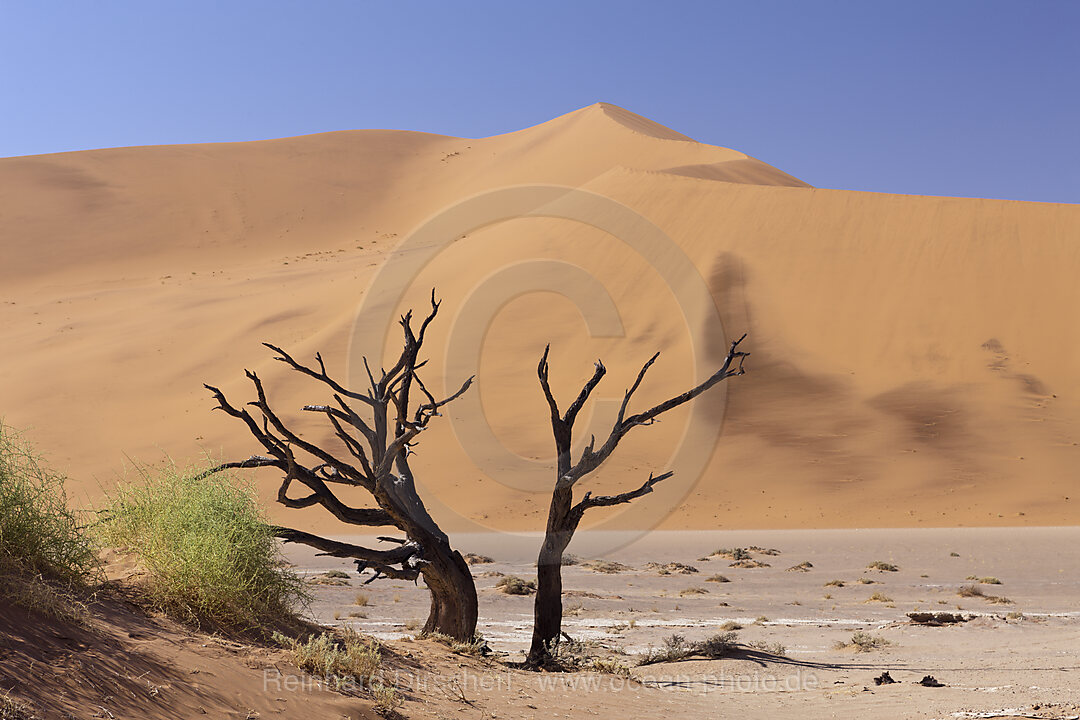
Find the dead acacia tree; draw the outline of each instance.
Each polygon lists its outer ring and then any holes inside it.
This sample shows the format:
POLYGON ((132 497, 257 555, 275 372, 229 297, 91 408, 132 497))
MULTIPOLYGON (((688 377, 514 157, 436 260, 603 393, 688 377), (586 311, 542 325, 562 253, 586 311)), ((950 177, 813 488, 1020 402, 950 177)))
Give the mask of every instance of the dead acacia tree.
POLYGON ((422 576, 431 593, 431 606, 424 633, 439 632, 464 641, 474 638, 477 619, 477 592, 467 564, 429 514, 417 492, 409 460, 413 443, 440 409, 467 391, 474 378, 469 378, 450 396, 438 401, 423 384, 417 372, 425 363, 417 360, 427 329, 440 309, 433 292, 430 312, 414 333, 411 311, 400 319, 404 337, 403 349, 395 364, 376 379, 364 358, 369 386, 364 393, 347 389, 329 376, 321 355, 316 354, 318 369, 300 364, 281 348, 265 343, 283 363, 331 388, 334 404, 304 406, 302 410, 325 415, 351 459, 342 457, 299 437, 272 408, 260 378, 253 371, 246 371, 258 398, 250 403, 261 415, 260 421, 245 408, 235 408, 218 388, 206 384, 224 413, 242 420, 267 453, 212 468, 207 474, 231 468, 275 467, 285 473, 276 500, 291 509, 321 505, 341 522, 366 527, 394 527, 404 532, 404 538, 378 538, 397 545, 388 549, 375 549, 328 539, 295 529, 276 527, 275 534, 284 541, 309 545, 329 556, 354 559, 359 573, 374 571, 366 583, 382 577, 415 581, 422 576), (378 507, 362 508, 346 506, 329 487, 333 485, 364 488, 378 507), (299 498, 288 494, 294 481, 309 492, 299 498), (424 397, 411 411, 410 399, 415 389, 424 397), (366 406, 368 421, 351 407, 357 403, 366 406))
POLYGON ((561 635, 562 607, 562 580, 561 571, 563 555, 585 512, 591 508, 627 503, 651 492, 654 486, 673 475, 672 470, 656 476, 651 473, 643 485, 634 490, 611 496, 594 496, 587 491, 575 505, 573 491, 575 484, 602 464, 614 451, 621 440, 635 427, 652 424, 658 416, 691 400, 727 378, 744 374, 743 361, 750 354, 737 349, 744 335, 731 345, 722 367, 702 383, 643 412, 627 415, 629 402, 660 353, 654 354, 640 370, 634 383, 625 393, 613 427, 604 443, 597 449, 593 437, 575 464, 571 455, 573 426, 578 414, 607 371, 602 362, 597 361, 594 372, 565 413, 561 414, 549 384, 548 345, 538 365, 538 377, 549 407, 557 454, 557 474, 548 516, 545 537, 537 562, 537 591, 534 603, 534 627, 527 664, 537 668, 547 662, 561 635))

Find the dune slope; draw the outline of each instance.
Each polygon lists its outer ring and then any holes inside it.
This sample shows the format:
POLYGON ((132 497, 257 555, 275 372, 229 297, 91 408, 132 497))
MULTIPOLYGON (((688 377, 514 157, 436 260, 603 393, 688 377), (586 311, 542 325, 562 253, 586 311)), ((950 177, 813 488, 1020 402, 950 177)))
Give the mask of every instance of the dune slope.
MULTIPOLYGON (((723 355, 725 339, 694 324, 700 308, 680 306, 679 286, 703 283, 729 337, 748 331, 749 373, 702 400, 708 441, 701 473, 675 465, 678 481, 647 499, 656 512, 596 514, 604 526, 725 527, 829 527, 1075 523, 1080 445, 1080 289, 1080 206, 819 190, 736 150, 705 145, 613 105, 597 104, 522 131, 480 140, 383 130, 351 131, 251 143, 114 149, 0 160, 0 320, 6 352, 0 355, 0 415, 25 428, 74 481, 81 501, 92 502, 133 460, 192 459, 204 452, 243 457, 257 450, 241 426, 216 413, 202 382, 218 384, 238 400, 245 399, 244 367, 259 371, 285 415, 297 418, 300 405, 327 400, 322 388, 285 372, 258 343, 272 341, 305 358, 321 350, 331 370, 348 380, 350 336, 358 306, 376 274, 398 252, 415 252, 409 234, 433 215, 479 193, 528 184, 570 186, 609 198, 652 222, 673 245, 656 257, 644 258, 628 239, 565 218, 525 217, 477 227, 448 241, 426 266, 398 280, 407 289, 398 307, 422 306, 433 285, 446 302, 429 341, 432 388, 460 380, 446 348, 465 342, 479 372, 474 405, 457 407, 424 435, 414 465, 441 520, 458 529, 542 529, 551 445, 546 408, 535 381, 536 359, 550 341, 554 390, 568 402, 601 356, 609 368, 592 422, 598 431, 642 362, 658 349, 664 353, 639 394, 641 405, 680 391, 691 381, 691 348, 703 343, 713 363, 723 355), (591 275, 604 288, 619 322, 601 320, 591 275), (694 275, 672 276, 666 258, 688 258, 694 275), (491 437, 476 433, 480 411, 491 437)), ((651 470, 667 469, 690 415, 680 410, 658 426, 636 430, 589 488, 604 491, 637 486, 651 470)), ((317 511, 273 511, 307 528, 324 521, 317 511)), ((330 434, 310 418, 296 419, 312 438, 330 434)), ((277 488, 270 474, 258 476, 270 503, 277 488)))

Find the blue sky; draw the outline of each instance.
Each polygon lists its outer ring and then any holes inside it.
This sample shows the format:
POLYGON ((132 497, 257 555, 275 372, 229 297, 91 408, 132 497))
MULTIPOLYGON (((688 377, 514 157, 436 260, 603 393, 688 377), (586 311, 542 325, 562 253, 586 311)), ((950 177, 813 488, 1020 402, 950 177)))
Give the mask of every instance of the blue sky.
POLYGON ((1033 2, 660 2, 427 2, 311 1, 60 2, 0 0, 0 157, 127 145, 249 140, 355 128, 399 128, 475 137, 521 129, 599 100, 618 104, 702 141, 740 149, 819 187, 1080 203, 1080 3, 1052 0, 1033 2))

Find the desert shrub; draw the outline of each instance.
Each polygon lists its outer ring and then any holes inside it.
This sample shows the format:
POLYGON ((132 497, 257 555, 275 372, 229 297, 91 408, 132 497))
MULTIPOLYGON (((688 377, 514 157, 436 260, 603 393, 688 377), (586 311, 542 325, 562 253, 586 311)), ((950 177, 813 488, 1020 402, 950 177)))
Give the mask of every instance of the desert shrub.
POLYGON ((892 599, 881 592, 875 592, 868 598, 867 602, 886 602, 884 603, 892 602, 892 599))
POLYGON ((725 576, 721 574, 715 574, 705 579, 706 582, 725 583, 730 582, 730 580, 725 576))
POLYGON ((972 575, 965 578, 965 579, 970 581, 974 581, 978 583, 985 584, 999 585, 1003 583, 998 578, 994 577, 980 577, 972 575))
POLYGON ((614 561, 600 560, 596 560, 585 564, 586 567, 596 572, 607 574, 616 574, 633 569, 626 565, 614 561))
POLYGON ((868 569, 872 569, 889 572, 896 572, 900 569, 896 565, 882 561, 874 561, 867 566, 868 569))
POLYGON ((981 588, 977 585, 966 585, 960 587, 957 594, 962 597, 984 597, 984 594, 981 588))
POLYGON ((695 595, 699 595, 708 594, 709 591, 705 587, 700 587, 692 586, 684 589, 679 593, 680 597, 695 595))
POLYGON ((536 584, 534 580, 525 580, 519 577, 511 575, 503 577, 496 583, 495 587, 501 588, 502 592, 509 595, 528 595, 536 592, 536 584))
POLYGON ((340 638, 326 632, 308 637, 304 642, 278 633, 273 634, 274 640, 290 651, 294 662, 300 668, 339 688, 358 682, 361 686, 371 687, 381 665, 381 653, 378 641, 365 639, 355 631, 345 628, 340 638))
POLYGON ((224 473, 196 480, 196 471, 182 471, 169 463, 154 474, 141 467, 142 482, 120 486, 110 501, 102 528, 102 539, 135 556, 148 572, 147 597, 151 604, 186 620, 230 627, 252 627, 264 620, 289 616, 297 605, 307 602, 308 597, 299 578, 282 566, 279 546, 250 485, 240 484, 224 473))
POLYGON ((869 652, 875 649, 881 648, 892 644, 891 642, 879 636, 875 636, 863 631, 856 631, 848 642, 838 642, 835 646, 836 649, 843 649, 852 648, 857 652, 869 652))
POLYGON ((385 717, 393 717, 397 714, 397 710, 403 705, 404 700, 402 694, 394 687, 377 682, 373 682, 371 690, 374 701, 374 708, 377 713, 385 717))
POLYGON ((357 593, 354 600, 354 604, 358 606, 369 606, 371 602, 370 597, 366 592, 361 591, 357 593))
POLYGON ((720 548, 712 553, 712 556, 718 556, 735 561, 752 559, 750 553, 746 548, 720 548))
POLYGON ((728 655, 737 645, 737 634, 731 630, 710 636, 700 641, 688 642, 685 636, 675 633, 665 638, 662 646, 658 648, 649 647, 638 659, 638 665, 645 665, 666 662, 674 662, 696 656, 714 659, 728 655))
POLYGON ((470 565, 483 564, 490 564, 494 562, 493 558, 485 555, 473 553, 466 553, 464 556, 466 563, 470 565))
POLYGON ((842 580, 836 579, 830 581, 825 583, 824 587, 843 587, 846 585, 842 580))
POLYGON ((727 621, 719 626, 720 630, 727 631, 733 631, 743 629, 742 625, 734 621, 727 621))
POLYGON ((490 654, 490 650, 485 639, 480 634, 476 634, 471 641, 460 641, 448 635, 436 632, 432 632, 421 635, 422 638, 436 641, 448 647, 453 652, 457 654, 479 657, 490 654))
POLYGON ((79 522, 78 515, 68 507, 63 476, 47 468, 35 450, 13 430, 0 422, 0 573, 24 577, 40 577, 69 584, 81 584, 98 570, 97 550, 92 538, 79 522))

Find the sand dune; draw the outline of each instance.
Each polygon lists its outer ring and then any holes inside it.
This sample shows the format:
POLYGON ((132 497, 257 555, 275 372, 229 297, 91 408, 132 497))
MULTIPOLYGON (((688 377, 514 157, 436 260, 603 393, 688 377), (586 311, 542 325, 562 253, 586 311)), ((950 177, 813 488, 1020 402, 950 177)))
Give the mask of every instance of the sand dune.
MULTIPOLYGON (((684 253, 708 288, 728 336, 749 331, 750 373, 702 404, 720 436, 704 471, 658 492, 653 505, 674 513, 596 517, 608 523, 693 528, 1075 524, 1075 469, 1080 461, 1080 289, 1080 206, 818 190, 741 152, 700 143, 620 108, 600 103, 526 130, 480 140, 385 130, 351 131, 251 143, 114 149, 0 160, 0 320, 6 352, 0 358, 0 415, 29 433, 72 478, 84 503, 108 487, 131 459, 192 458, 205 451, 241 457, 257 449, 237 425, 212 412, 204 380, 243 398, 243 367, 260 371, 282 411, 325 399, 321 389, 285 372, 258 343, 269 340, 307 358, 319 350, 344 378, 355 311, 376 273, 413 229, 443 209, 479 193, 526 183, 574 186, 612 199, 652 221, 684 253)), ((528 217, 479 228, 456 240, 413 277, 401 305, 421 305, 433 285, 446 302, 429 342, 431 385, 442 386, 448 342, 479 326, 478 404, 506 452, 486 454, 480 467, 460 446, 476 415, 459 414, 426 432, 414 466, 449 527, 541 529, 547 491, 522 482, 516 468, 527 464, 542 478, 551 443, 534 363, 550 341, 555 392, 571 396, 601 356, 611 371, 597 393, 609 408, 653 350, 664 354, 641 394, 641 404, 678 391, 691 381, 691 338, 722 356, 723 339, 691 326, 662 272, 617 237, 570 220, 528 217), (516 296, 537 258, 574 292, 588 293, 586 274, 599 280, 617 310, 622 330, 593 338, 575 303, 547 289, 516 296)), ((596 480, 594 488, 613 489, 639 484, 649 470, 666 468, 689 415, 683 413, 630 439, 596 480)), ((327 437, 317 423, 301 418, 309 437, 327 437)), ((322 520, 312 511, 299 524, 322 520)))

